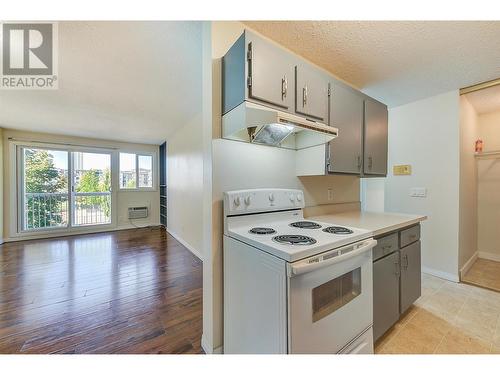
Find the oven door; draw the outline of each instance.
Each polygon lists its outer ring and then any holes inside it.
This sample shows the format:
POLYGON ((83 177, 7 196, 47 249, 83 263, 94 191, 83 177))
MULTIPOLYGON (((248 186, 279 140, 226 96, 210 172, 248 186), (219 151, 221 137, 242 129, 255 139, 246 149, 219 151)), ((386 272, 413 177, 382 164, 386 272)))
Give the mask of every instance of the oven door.
POLYGON ((290 264, 288 270, 290 280, 289 299, 289 353, 337 353, 371 326, 373 321, 372 262, 372 249, 376 244, 376 240, 370 239, 290 264))

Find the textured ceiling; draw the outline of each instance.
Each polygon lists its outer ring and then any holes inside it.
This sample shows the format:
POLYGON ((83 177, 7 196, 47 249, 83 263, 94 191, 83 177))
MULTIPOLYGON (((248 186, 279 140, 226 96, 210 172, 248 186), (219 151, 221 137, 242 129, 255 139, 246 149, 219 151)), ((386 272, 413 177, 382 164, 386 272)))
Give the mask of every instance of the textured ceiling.
POLYGON ((466 94, 466 96, 469 101, 473 106, 478 114, 484 114, 492 112, 500 111, 500 84, 495 86, 466 94))
POLYGON ((451 90, 468 86, 500 77, 500 22, 452 21, 282 21, 244 21, 248 26, 322 67, 374 97, 391 106, 396 106, 451 90))
POLYGON ((0 90, 0 126, 19 129, 77 136, 94 137, 122 141, 159 144, 172 132, 194 116, 201 110, 201 22, 59 22, 59 90, 32 90, 14 91, 0 90))

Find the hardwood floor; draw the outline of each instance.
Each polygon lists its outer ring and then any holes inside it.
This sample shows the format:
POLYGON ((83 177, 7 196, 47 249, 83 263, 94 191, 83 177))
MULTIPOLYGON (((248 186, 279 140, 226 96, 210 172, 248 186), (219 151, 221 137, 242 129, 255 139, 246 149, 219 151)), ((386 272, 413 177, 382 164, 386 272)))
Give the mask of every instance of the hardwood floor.
POLYGON ((161 228, 139 229, 58 238, 54 239, 8 243, 0 246, 0 353, 200 353, 202 322, 202 262, 161 228))

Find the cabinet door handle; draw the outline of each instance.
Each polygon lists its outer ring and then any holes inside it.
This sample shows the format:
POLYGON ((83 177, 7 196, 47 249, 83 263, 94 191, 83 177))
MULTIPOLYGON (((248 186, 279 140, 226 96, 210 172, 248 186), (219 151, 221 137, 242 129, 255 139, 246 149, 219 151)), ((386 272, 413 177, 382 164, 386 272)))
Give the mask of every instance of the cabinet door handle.
POLYGON ((368 159, 368 168, 371 169, 372 169, 373 163, 373 161, 372 156, 369 156, 368 159))
POLYGON ((408 256, 406 253, 403 258, 404 262, 403 264, 403 268, 406 270, 407 269, 409 265, 408 256))
POLYGON ((359 154, 357 157, 357 166, 358 170, 360 170, 362 165, 361 161, 361 157, 359 154))
POLYGON ((395 274, 398 278, 400 275, 400 264, 398 259, 396 262, 395 260, 395 274))
POLYGON ((287 78, 285 75, 282 79, 282 99, 286 98, 287 96, 288 83, 287 78))
POLYGON ((303 106, 306 106, 307 104, 307 100, 308 92, 307 85, 303 87, 303 106))

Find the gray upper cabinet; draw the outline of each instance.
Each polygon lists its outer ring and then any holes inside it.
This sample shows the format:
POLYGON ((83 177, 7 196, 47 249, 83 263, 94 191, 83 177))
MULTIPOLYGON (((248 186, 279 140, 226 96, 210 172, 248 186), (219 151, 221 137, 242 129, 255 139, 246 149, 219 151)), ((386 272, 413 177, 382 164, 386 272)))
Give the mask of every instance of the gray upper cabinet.
POLYGON ((247 49, 248 69, 248 94, 249 98, 256 99, 280 107, 291 111, 294 100, 293 90, 294 76, 294 62, 287 53, 266 41, 255 38, 248 45, 247 49))
POLYGON ((374 306, 373 317, 374 321, 373 326, 373 330, 374 340, 376 340, 392 326, 399 318, 399 284, 400 280, 399 259, 399 251, 380 259, 373 263, 373 294, 374 306))
POLYGON ((400 312, 403 313, 421 296, 421 261, 420 240, 405 247, 400 250, 401 260, 401 271, 400 300, 400 312))
POLYGON ((330 101, 330 125, 337 127, 339 130, 339 136, 327 145, 328 149, 327 168, 329 173, 361 174, 362 164, 362 140, 363 118, 363 104, 364 98, 354 90, 338 83, 331 88, 330 101))
POLYGON ((297 173, 301 175, 314 175, 331 173, 350 174, 366 177, 385 176, 387 172, 387 106, 350 87, 303 59, 252 32, 245 31, 231 47, 222 59, 222 114, 225 115, 245 101, 261 104, 282 111, 339 128, 339 136, 325 147, 311 148, 309 161, 310 170, 302 168, 297 173))
POLYGON ((364 175, 376 175, 385 176, 387 173, 387 160, 388 138, 388 116, 387 107, 383 104, 374 100, 369 99, 365 99, 364 104, 364 175))
POLYGON ((328 77, 323 74, 317 69, 309 65, 303 64, 295 66, 295 111, 298 113, 322 122, 326 123, 328 122, 329 96, 329 82, 328 77))

